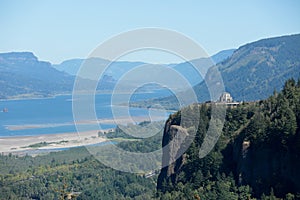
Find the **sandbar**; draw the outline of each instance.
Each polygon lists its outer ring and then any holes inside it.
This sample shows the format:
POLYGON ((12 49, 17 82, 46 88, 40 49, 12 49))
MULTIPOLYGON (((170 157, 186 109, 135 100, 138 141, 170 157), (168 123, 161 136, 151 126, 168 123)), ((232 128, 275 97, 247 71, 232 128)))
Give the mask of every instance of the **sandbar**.
POLYGON ((102 137, 98 137, 99 130, 93 130, 89 131, 81 132, 79 134, 76 132, 71 133, 51 134, 32 136, 8 137, 0 137, 0 153, 10 153, 35 149, 46 149, 67 148, 76 147, 100 143, 106 141, 106 139, 102 137), (43 142, 49 143, 48 145, 40 147, 34 148, 28 146, 36 144, 43 142))

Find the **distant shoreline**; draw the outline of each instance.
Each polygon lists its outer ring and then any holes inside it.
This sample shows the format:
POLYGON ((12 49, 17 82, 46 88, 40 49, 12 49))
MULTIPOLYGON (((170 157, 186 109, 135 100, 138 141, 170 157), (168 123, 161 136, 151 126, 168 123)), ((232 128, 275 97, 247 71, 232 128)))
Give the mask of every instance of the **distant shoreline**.
MULTIPOLYGON (((73 91, 70 92, 54 94, 49 94, 45 95, 41 94, 24 94, 12 96, 8 96, 5 98, 0 98, 0 102, 3 101, 23 100, 27 100, 44 99, 52 99, 59 96, 64 96, 71 95, 72 97, 73 91)), ((114 91, 108 90, 104 90, 106 91, 96 91, 95 94, 114 94, 114 91)), ((146 91, 142 92, 137 92, 140 94, 147 94, 154 93, 154 91, 146 91)), ((117 94, 131 94, 131 92, 125 91, 117 94)))
POLYGON ((59 96, 63 96, 72 95, 72 93, 60 93, 62 94, 48 95, 50 96, 34 95, 29 95, 29 93, 27 97, 27 95, 23 96, 10 96, 5 99, 0 99, 0 103, 2 100, 3 102, 6 101, 10 101, 27 100, 37 100, 42 99, 40 100, 47 99, 51 99, 55 98, 59 96))

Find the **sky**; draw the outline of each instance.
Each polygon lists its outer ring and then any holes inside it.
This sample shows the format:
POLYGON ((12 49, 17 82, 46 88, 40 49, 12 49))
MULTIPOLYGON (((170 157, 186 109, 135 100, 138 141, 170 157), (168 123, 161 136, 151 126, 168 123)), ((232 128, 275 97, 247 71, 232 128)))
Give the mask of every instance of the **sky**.
MULTIPOLYGON (((300 33, 300 0, 247 0, 243 1, 237 0, 208 0, 204 1, 198 0, 179 1, 175 0, 121 0, 99 1, 87 0, 83 1, 75 0, 45 0, 41 1, 33 0, 0 0, 0 52, 27 51, 33 52, 39 59, 55 63, 59 63, 65 60, 75 58, 86 58, 100 44, 118 34, 135 29, 149 27, 154 27, 173 30, 183 34, 197 42, 210 56, 221 50, 235 48, 250 42, 265 38, 300 33)), ((123 59, 151 62, 177 62, 176 57, 157 52, 152 54, 147 52, 151 55, 134 54, 123 59)))

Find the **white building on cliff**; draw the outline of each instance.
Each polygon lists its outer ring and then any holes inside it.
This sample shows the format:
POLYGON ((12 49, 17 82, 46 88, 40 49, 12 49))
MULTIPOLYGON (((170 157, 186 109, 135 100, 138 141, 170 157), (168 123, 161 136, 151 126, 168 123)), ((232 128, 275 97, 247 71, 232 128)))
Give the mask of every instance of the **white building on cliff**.
POLYGON ((231 93, 225 92, 223 93, 222 93, 220 97, 218 102, 215 103, 220 104, 224 104, 229 107, 234 107, 238 106, 241 102, 234 102, 232 96, 229 94, 231 93))
POLYGON ((219 102, 224 103, 232 103, 233 101, 233 99, 230 94, 231 93, 225 92, 220 96, 219 102))

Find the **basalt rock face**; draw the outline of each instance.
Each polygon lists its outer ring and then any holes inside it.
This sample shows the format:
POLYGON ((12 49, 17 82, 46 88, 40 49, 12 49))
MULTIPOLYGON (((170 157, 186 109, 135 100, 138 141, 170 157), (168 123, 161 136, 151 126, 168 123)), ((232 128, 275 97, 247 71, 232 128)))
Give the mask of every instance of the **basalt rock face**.
POLYGON ((184 140, 188 134, 186 130, 183 128, 179 126, 175 125, 170 125, 172 126, 167 127, 168 131, 169 132, 167 132, 169 136, 167 139, 170 143, 170 145, 169 145, 164 148, 163 164, 164 166, 168 166, 167 171, 167 176, 169 176, 175 173, 177 171, 176 170, 174 162, 177 160, 175 159, 181 157, 181 145, 184 140))
POLYGON ((157 184, 157 188, 161 188, 164 180, 166 179, 166 177, 172 181, 174 184, 176 180, 176 173, 181 167, 184 163, 184 155, 183 157, 184 150, 182 146, 182 145, 189 134, 188 133, 186 129, 178 125, 179 121, 175 116, 171 116, 165 125, 162 144, 163 150, 162 165, 163 167, 160 174, 159 175, 157 184))

